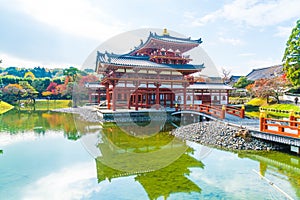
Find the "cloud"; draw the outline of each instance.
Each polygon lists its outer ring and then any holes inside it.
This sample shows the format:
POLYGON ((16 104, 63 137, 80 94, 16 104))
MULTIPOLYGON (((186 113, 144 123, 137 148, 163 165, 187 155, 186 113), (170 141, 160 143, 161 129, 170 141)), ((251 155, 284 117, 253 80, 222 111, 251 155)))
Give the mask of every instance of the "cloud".
POLYGON ((17 67, 22 67, 31 68, 41 66, 39 67, 52 68, 64 68, 72 66, 74 67, 81 68, 78 65, 70 63, 52 63, 41 61, 25 59, 17 57, 12 55, 1 53, 0 54, 0 59, 2 59, 1 67, 12 67, 10 66, 17 67))
POLYGON ((231 21, 238 24, 251 26, 258 27, 275 25, 288 20, 295 18, 299 18, 300 14, 299 15, 300 0, 274 0, 270 1, 248 0, 236 0, 232 2, 227 4, 226 4, 220 9, 206 15, 202 17, 198 18, 193 14, 186 14, 185 17, 192 21, 192 25, 197 26, 201 26, 214 21, 221 19, 225 19, 231 21))
POLYGON ((243 45, 245 42, 239 39, 231 38, 225 38, 221 36, 219 37, 219 41, 223 43, 228 44, 235 46, 243 45))
POLYGON ((237 56, 246 57, 254 56, 257 54, 253 53, 242 53, 237 56))
POLYGON ((101 189, 95 180, 96 174, 95 166, 94 162, 81 163, 64 168, 59 171, 50 174, 39 179, 35 182, 29 185, 24 189, 23 199, 28 199, 32 200, 37 199, 66 199, 64 200, 73 199, 87 199, 95 192, 99 192, 101 189))
POLYGON ((281 60, 279 59, 266 58, 266 59, 261 60, 257 59, 249 60, 247 66, 250 66, 251 68, 255 68, 268 67, 280 64, 282 64, 281 60))
POLYGON ((274 36, 281 37, 288 39, 288 38, 290 35, 292 31, 293 27, 288 27, 278 26, 277 29, 277 31, 274 35, 274 36))
POLYGON ((15 0, 13 1, 9 1, 8 4, 13 4, 18 5, 18 10, 32 17, 36 20, 70 34, 91 39, 95 39, 97 41, 102 41, 121 31, 124 31, 128 25, 116 19, 109 13, 107 13, 97 5, 93 5, 90 1, 82 0, 66 0, 62 1, 58 0, 46 0, 42 1, 30 0, 22 1, 24 0, 15 0))

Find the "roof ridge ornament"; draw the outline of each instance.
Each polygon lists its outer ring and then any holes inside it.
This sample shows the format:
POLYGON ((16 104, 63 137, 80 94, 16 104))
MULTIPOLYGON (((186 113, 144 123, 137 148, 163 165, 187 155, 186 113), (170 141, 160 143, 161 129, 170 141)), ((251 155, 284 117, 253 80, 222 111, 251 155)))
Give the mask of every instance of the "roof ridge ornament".
POLYGON ((165 36, 169 36, 169 31, 168 33, 167 28, 164 28, 163 30, 163 34, 161 35, 165 36))

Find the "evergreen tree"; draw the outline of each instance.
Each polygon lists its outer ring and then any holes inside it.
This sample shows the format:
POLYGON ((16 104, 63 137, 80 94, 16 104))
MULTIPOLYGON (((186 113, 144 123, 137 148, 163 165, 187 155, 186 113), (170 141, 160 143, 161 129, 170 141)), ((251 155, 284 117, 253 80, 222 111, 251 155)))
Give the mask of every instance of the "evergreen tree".
POLYGON ((296 27, 294 27, 290 36, 287 42, 285 52, 283 58, 284 65, 284 69, 286 72, 288 78, 293 85, 298 86, 300 85, 300 20, 298 20, 297 23, 296 27))

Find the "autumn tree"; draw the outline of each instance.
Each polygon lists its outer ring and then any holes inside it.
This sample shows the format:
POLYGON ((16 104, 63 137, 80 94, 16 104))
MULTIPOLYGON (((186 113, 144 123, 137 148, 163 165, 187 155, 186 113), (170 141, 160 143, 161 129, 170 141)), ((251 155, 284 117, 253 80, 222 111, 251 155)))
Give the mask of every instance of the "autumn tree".
POLYGON ((296 26, 292 30, 291 34, 286 44, 286 47, 283 58, 284 66, 284 70, 286 71, 288 79, 289 79, 291 83, 295 86, 299 86, 300 84, 300 20, 298 20, 296 26))
POLYGON ((251 94, 256 97, 262 98, 266 98, 267 100, 268 101, 270 97, 272 97, 277 101, 275 102, 279 103, 279 97, 283 94, 285 90, 289 85, 289 83, 287 79, 283 76, 279 76, 271 79, 261 79, 257 80, 252 84, 248 85, 246 88, 250 94, 251 94))
POLYGON ((20 101, 21 98, 27 95, 26 90, 24 90, 22 86, 18 84, 10 84, 6 86, 5 86, 3 90, 3 100, 9 103, 14 103, 16 101, 20 101))

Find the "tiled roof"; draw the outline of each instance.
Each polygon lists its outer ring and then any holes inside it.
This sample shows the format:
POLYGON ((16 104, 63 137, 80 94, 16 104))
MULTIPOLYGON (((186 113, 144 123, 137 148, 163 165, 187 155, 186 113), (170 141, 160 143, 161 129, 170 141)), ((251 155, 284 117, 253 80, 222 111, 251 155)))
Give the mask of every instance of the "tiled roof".
POLYGON ((173 69, 192 70, 203 69, 205 64, 199 65, 186 64, 182 65, 178 64, 179 65, 171 64, 160 64, 147 60, 150 58, 147 56, 138 56, 122 55, 110 54, 106 52, 105 54, 98 52, 97 58, 97 62, 99 62, 107 64, 112 64, 118 66, 126 66, 142 68, 164 68, 168 69, 172 68, 173 69))
POLYGON ((155 34, 157 33, 151 33, 150 31, 149 39, 153 38, 166 41, 171 42, 182 43, 186 43, 201 44, 202 42, 201 38, 197 39, 198 40, 193 40, 189 37, 190 38, 181 38, 175 37, 168 35, 160 35, 162 36, 155 34))
POLYGON ((283 66, 281 65, 276 65, 274 66, 263 68, 254 69, 246 76, 248 80, 252 80, 254 81, 260 79, 267 79, 275 77, 283 74, 283 66))
MULTIPOLYGON (((150 33, 146 41, 144 42, 141 41, 141 44, 137 47, 136 47, 130 52, 128 53, 131 55, 135 54, 138 50, 145 48, 157 48, 158 46, 157 42, 154 41, 157 40, 168 43, 174 43, 171 45, 174 45, 179 44, 176 46, 182 46, 177 48, 181 48, 182 53, 191 49, 198 46, 198 45, 202 43, 202 42, 201 38, 197 39, 198 40, 193 40, 189 37, 190 38, 181 38, 168 35, 158 35, 155 33, 150 32, 150 33), (184 48, 181 47, 185 46, 184 47, 184 48)), ((174 51, 176 49, 175 47, 174 51)))

